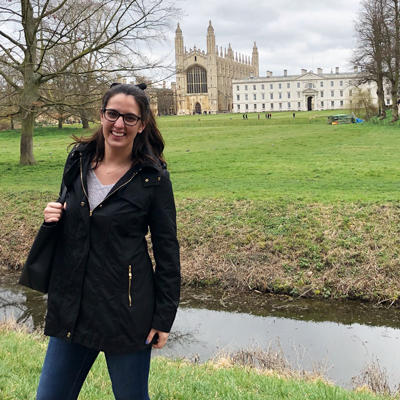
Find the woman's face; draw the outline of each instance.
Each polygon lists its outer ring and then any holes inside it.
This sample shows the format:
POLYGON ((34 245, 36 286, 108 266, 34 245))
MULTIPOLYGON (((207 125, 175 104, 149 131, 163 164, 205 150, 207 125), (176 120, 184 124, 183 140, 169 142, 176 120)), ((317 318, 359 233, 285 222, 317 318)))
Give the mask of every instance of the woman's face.
MULTIPOLYGON (((145 127, 145 123, 140 119, 135 126, 130 126, 125 124, 122 116, 119 116, 115 122, 112 122, 107 119, 104 113, 101 113, 101 123, 103 130, 103 134, 105 141, 106 150, 119 150, 128 149, 131 151, 135 137, 142 132, 145 127)), ((110 98, 106 106, 106 110, 112 110, 122 114, 133 114, 139 117, 141 117, 140 109, 134 97, 130 95, 121 94, 117 94, 110 98)), ((117 115, 115 112, 111 114, 117 115)))

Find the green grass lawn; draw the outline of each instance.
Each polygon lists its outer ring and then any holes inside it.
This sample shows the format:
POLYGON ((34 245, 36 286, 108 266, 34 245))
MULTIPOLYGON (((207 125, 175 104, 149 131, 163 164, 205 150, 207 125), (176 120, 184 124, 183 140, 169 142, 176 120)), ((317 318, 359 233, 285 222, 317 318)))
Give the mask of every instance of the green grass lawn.
MULTIPOLYGON (((176 195, 185 198, 255 199, 299 201, 325 203, 366 201, 383 203, 399 200, 400 167, 397 160, 400 149, 400 131, 398 126, 385 126, 361 124, 330 126, 323 122, 328 112, 318 113, 297 113, 295 121, 308 121, 312 114, 319 123, 292 123, 289 113, 275 113, 273 119, 281 124, 271 124, 269 120, 257 118, 257 114, 249 114, 249 121, 243 121, 241 114, 233 114, 175 117, 160 117, 158 121, 166 142, 165 155, 167 159, 176 195)), ((34 134, 34 153, 38 162, 36 166, 18 166, 19 142, 19 133, 10 131, 0 133, 0 188, 10 190, 29 190, 33 188, 45 191, 57 192, 59 186, 62 167, 67 154, 66 147, 71 142, 70 134, 81 134, 81 129, 68 126, 60 131, 55 128, 40 128, 34 134)))

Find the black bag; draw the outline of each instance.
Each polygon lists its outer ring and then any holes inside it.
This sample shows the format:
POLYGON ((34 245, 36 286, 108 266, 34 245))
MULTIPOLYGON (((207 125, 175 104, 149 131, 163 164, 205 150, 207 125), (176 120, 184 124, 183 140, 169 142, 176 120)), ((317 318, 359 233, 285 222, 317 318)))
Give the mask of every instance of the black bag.
MULTIPOLYGON (((43 293, 47 293, 49 285, 51 274, 53 260, 58 237, 58 232, 60 225, 60 221, 51 225, 42 224, 37 234, 30 250, 19 280, 19 284, 43 293)), ((64 186, 60 197, 57 201, 64 204, 68 187, 64 186)))

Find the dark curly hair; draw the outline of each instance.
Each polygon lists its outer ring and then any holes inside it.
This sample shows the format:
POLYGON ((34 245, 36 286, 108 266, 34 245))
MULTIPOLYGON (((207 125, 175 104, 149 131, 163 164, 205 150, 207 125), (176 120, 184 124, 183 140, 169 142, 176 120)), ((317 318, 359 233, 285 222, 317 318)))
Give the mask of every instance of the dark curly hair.
MULTIPOLYGON (((150 100, 148 96, 143 90, 147 87, 144 83, 137 85, 113 83, 102 99, 102 107, 101 112, 103 113, 106 108, 109 101, 112 97, 118 94, 124 94, 128 96, 133 96, 140 109, 141 119, 146 125, 142 132, 135 137, 132 148, 132 157, 133 163, 141 162, 144 163, 148 159, 157 162, 148 154, 147 147, 150 147, 155 157, 162 162, 165 162, 163 155, 164 145, 164 140, 158 128, 154 117, 150 109, 150 100)), ((94 134, 89 137, 82 137, 73 136, 74 144, 81 143, 83 144, 90 143, 94 144, 95 152, 93 160, 96 164, 104 159, 105 143, 102 126, 94 134)))

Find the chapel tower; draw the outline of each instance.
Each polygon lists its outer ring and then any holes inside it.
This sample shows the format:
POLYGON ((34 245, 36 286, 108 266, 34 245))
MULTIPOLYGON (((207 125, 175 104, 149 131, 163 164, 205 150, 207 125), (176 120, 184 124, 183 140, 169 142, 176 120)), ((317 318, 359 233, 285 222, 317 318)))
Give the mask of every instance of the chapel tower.
POLYGON ((218 89, 217 85, 218 81, 217 76, 217 70, 216 55, 217 51, 216 47, 214 30, 210 19, 209 24, 207 31, 207 62, 208 78, 207 83, 208 87, 208 91, 210 110, 213 114, 218 112, 218 89))

